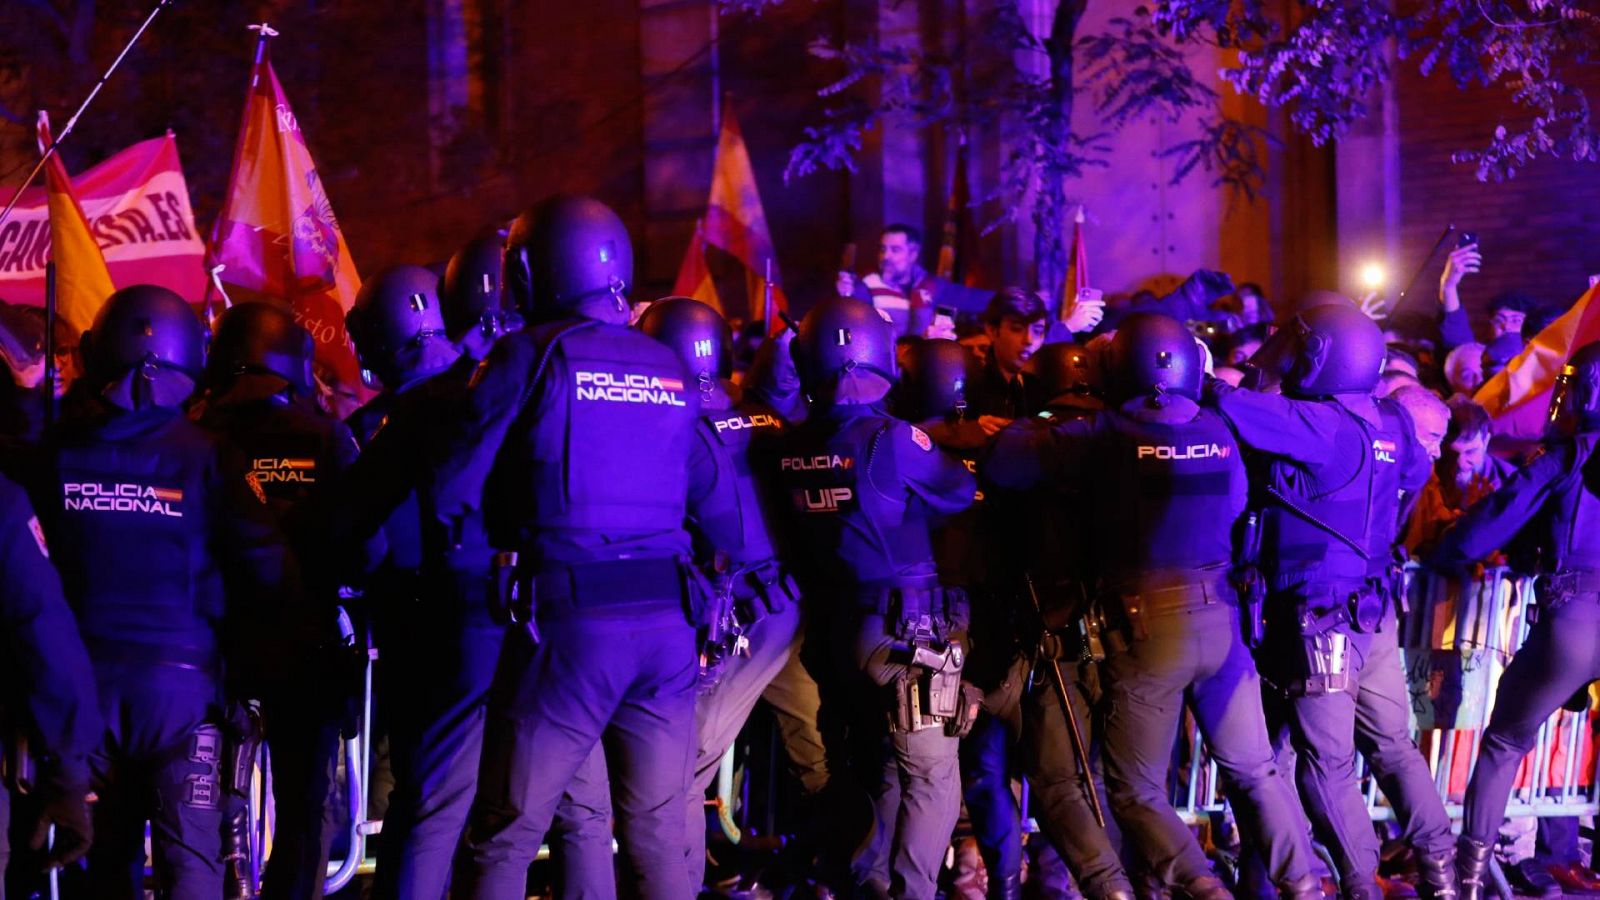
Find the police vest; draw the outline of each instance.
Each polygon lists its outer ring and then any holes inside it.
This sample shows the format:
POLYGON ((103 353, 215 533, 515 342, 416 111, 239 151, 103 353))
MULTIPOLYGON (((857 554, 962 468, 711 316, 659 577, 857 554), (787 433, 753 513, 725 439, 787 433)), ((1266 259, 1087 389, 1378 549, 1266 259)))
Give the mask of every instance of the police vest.
MULTIPOLYGON (((417 493, 413 492, 386 518, 382 531, 387 550, 384 567, 368 590, 378 595, 396 600, 416 599, 415 574, 422 566, 424 558, 420 508, 417 493)), ((401 395, 386 390, 350 416, 346 422, 359 446, 365 446, 381 430, 387 426, 389 414, 399 405, 401 395)))
POLYGON ((1344 418, 1330 452, 1351 457, 1355 463, 1340 483, 1323 483, 1305 469, 1279 460, 1273 463, 1269 474, 1274 489, 1287 499, 1267 502, 1262 558, 1275 583, 1281 586, 1297 580, 1356 581, 1381 574, 1390 564, 1391 549, 1397 537, 1403 454, 1410 439, 1405 421, 1392 401, 1378 400, 1380 424, 1375 426, 1341 406, 1336 406, 1344 418))
POLYGON ((1600 439, 1600 433, 1579 434, 1574 441, 1572 449, 1575 456, 1570 474, 1563 480, 1560 491, 1547 505, 1542 526, 1546 533, 1536 535, 1540 542, 1552 554, 1554 566, 1546 565, 1547 570, 1553 572, 1577 571, 1600 572, 1600 499, 1596 495, 1600 481, 1600 464, 1594 451, 1600 439))
POLYGON ((333 460, 337 441, 350 441, 349 433, 334 419, 300 405, 264 401, 208 412, 201 424, 225 435, 242 452, 247 468, 243 475, 252 494, 271 507, 280 520, 289 509, 315 489, 330 474, 322 470, 333 460))
POLYGON ((757 482, 753 459, 757 445, 773 441, 785 426, 782 419, 768 407, 746 401, 732 409, 704 416, 699 423, 703 436, 718 458, 719 471, 729 474, 729 490, 714 492, 697 512, 697 524, 708 550, 725 552, 735 564, 756 564, 772 559, 776 551, 763 501, 766 496, 757 482))
POLYGON ((48 520, 50 546, 85 639, 171 649, 179 662, 216 654, 218 625, 225 608, 220 569, 213 553, 220 457, 216 438, 175 411, 162 409, 116 416, 108 424, 67 428, 57 442, 53 483, 46 486, 56 494, 48 520))
POLYGON ((1231 563, 1233 528, 1246 506, 1247 479, 1234 436, 1223 420, 1211 410, 1201 410, 1193 420, 1180 423, 1145 422, 1112 410, 1098 415, 1106 471, 1092 475, 1091 488, 1099 497, 1099 519, 1090 529, 1099 550, 1096 561, 1109 584, 1117 586, 1165 573, 1176 574, 1225 569, 1231 563))
POLYGON ((634 548, 617 550, 617 558, 641 552, 646 556, 674 556, 689 549, 683 526, 688 486, 687 460, 698 415, 698 400, 691 395, 682 363, 670 349, 640 332, 620 325, 566 322, 546 326, 534 334, 542 355, 554 341, 552 365, 528 390, 548 402, 528 406, 519 417, 490 478, 484 505, 492 536, 512 533, 547 546, 570 534, 611 535, 634 548))
POLYGON ((924 583, 935 574, 928 519, 908 503, 908 491, 875 487, 901 482, 894 456, 883 443, 896 437, 895 430, 913 427, 870 407, 815 411, 804 425, 790 429, 775 463, 774 478, 787 505, 797 547, 804 557, 795 567, 820 583, 835 587, 924 583))

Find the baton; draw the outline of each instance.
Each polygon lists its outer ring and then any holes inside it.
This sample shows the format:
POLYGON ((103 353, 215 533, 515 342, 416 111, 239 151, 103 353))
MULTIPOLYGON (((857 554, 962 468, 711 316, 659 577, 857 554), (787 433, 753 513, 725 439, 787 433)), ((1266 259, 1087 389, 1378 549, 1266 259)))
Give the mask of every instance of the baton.
MULTIPOLYGON (((1046 661, 1052 684, 1063 712, 1080 771, 1084 780, 1084 787, 1097 824, 1103 829, 1105 825, 1104 814, 1094 781, 1087 750, 1076 712, 1070 700, 1059 663, 1054 654, 1046 653, 1045 640, 1046 629, 1042 634, 1036 654, 1035 668, 1040 660, 1046 661)), ((1033 607, 1043 627, 1044 620, 1042 608, 1030 575, 1024 573, 1024 579, 1033 607)))

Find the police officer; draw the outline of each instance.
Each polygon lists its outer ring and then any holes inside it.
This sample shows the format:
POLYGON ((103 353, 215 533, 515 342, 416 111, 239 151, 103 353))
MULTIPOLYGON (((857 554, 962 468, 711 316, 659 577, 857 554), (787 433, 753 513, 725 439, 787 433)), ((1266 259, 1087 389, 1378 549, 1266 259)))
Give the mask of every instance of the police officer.
MULTIPOLYGON (((1388 749, 1371 757, 1398 771, 1400 756, 1419 756, 1405 734, 1406 706, 1378 698, 1397 674, 1373 636, 1379 628, 1394 628, 1392 550, 1398 532, 1402 493, 1414 494, 1425 484, 1432 466, 1403 408, 1372 396, 1385 351, 1382 334, 1373 322, 1342 298, 1326 298, 1300 313, 1257 357, 1275 361, 1283 396, 1237 390, 1212 380, 1217 408, 1245 444, 1265 456, 1264 474, 1257 492, 1265 508, 1259 563, 1266 578, 1266 635, 1259 654, 1263 675, 1273 690, 1268 695, 1269 728, 1281 748, 1293 747, 1301 798, 1319 839, 1333 851, 1343 893, 1349 897, 1375 896, 1379 847, 1356 777, 1357 727, 1382 735, 1388 749), (1369 668, 1375 693, 1368 704, 1359 701, 1369 668)), ((1419 856, 1424 890, 1434 897, 1454 894, 1449 853, 1430 849, 1419 856)), ((1433 791, 1406 791, 1421 802, 1433 791)), ((1425 765, 1408 778, 1427 778, 1425 765)))
POLYGON ((503 241, 497 234, 471 240, 452 256, 439 283, 438 293, 443 307, 446 333, 461 349, 463 353, 475 360, 482 360, 499 337, 522 328, 521 316, 506 304, 502 281, 503 263, 503 241))
POLYGON ((1492 494, 1472 507, 1445 535, 1429 564, 1456 573, 1507 545, 1520 533, 1536 543, 1545 570, 1539 582, 1538 619, 1500 678, 1498 696, 1516 701, 1496 703, 1467 791, 1457 862, 1462 900, 1477 900, 1487 895, 1485 872, 1520 762, 1533 747, 1539 727, 1566 701, 1600 676, 1600 501, 1595 492, 1596 446, 1600 439, 1600 343, 1589 343, 1574 353, 1558 378, 1551 404, 1552 433, 1541 454, 1492 494))
MULTIPOLYGON (((442 304, 431 272, 403 264, 385 270, 365 282, 347 322, 363 366, 385 385, 385 391, 356 417, 369 422, 382 411, 360 457, 315 517, 344 543, 382 529, 415 576, 382 584, 378 614, 384 659, 383 707, 390 734, 390 759, 395 781, 389 799, 373 894, 387 898, 439 898, 444 897, 477 782, 485 706, 504 630, 492 617, 484 579, 493 556, 479 515, 465 516, 448 532, 434 513, 420 461, 435 449, 435 429, 464 399, 477 359, 454 348, 445 331, 454 302, 442 304)), ((564 834, 589 836, 560 857, 568 896, 614 897, 609 840, 610 814, 602 762, 597 756, 598 776, 590 783, 599 800, 581 806, 563 803, 564 834)), ((466 330, 463 346, 485 353, 508 319, 478 310, 478 319, 455 312, 454 319, 478 322, 466 330)))
MULTIPOLYGON (((1022 831, 1019 806, 1011 789, 1013 736, 1020 727, 1018 703, 1025 673, 1016 643, 1017 628, 1009 595, 987 590, 992 584, 988 568, 990 535, 1010 532, 988 516, 988 491, 978 490, 973 506, 938 523, 933 531, 935 557, 942 584, 968 593, 972 619, 963 643, 966 653, 964 677, 985 692, 984 708, 969 734, 962 738, 959 751, 963 798, 987 873, 987 895, 996 900, 1013 900, 1021 895, 1022 831)), ((970 471, 976 473, 976 454, 983 441, 981 428, 974 429, 978 416, 967 417, 966 386, 979 367, 965 347, 950 339, 921 340, 906 348, 901 379, 896 386, 894 410, 899 417, 922 426, 938 445, 952 451, 970 471)))
MULTIPOLYGON (((343 678, 334 609, 338 577, 302 571, 309 590, 322 599, 295 621, 274 609, 255 610, 259 618, 240 625, 229 674, 241 695, 260 699, 270 737, 276 826, 273 850, 264 878, 263 897, 320 898, 334 830, 330 814, 343 714, 350 686, 343 678), (300 665, 284 666, 284 659, 300 659, 300 665)), ((351 463, 358 452, 349 428, 316 405, 313 375, 313 340, 286 309, 266 302, 249 302, 230 307, 218 320, 207 368, 209 391, 200 422, 241 449, 246 469, 237 474, 280 523, 322 482, 351 463)), ((237 854, 246 846, 243 833, 234 833, 224 852, 237 854)), ((242 831, 246 824, 242 805, 233 809, 235 830, 242 831)), ((229 786, 240 797, 248 796, 248 784, 229 786)), ((243 866, 230 870, 230 879, 249 871, 243 866)), ((235 740, 255 740, 255 735, 239 734, 235 740)))
POLYGON ((566 786, 603 737, 614 747, 617 812, 623 857, 638 893, 647 898, 688 897, 683 809, 693 749, 694 692, 698 668, 694 624, 684 613, 693 576, 685 562, 691 545, 683 526, 690 486, 688 463, 698 414, 698 395, 673 351, 627 326, 632 254, 627 231, 615 213, 594 199, 563 196, 549 199, 517 218, 507 241, 505 283, 531 327, 501 339, 477 372, 459 419, 450 423, 434 484, 438 515, 449 529, 481 507, 491 545, 500 550, 509 628, 491 693, 480 779, 466 838, 474 863, 466 897, 522 897, 526 873, 566 786))
POLYGON ((94 807, 96 841, 89 853, 90 896, 139 897, 143 890, 144 822, 150 820, 158 893, 175 898, 214 900, 223 890, 220 853, 223 741, 214 714, 221 698, 221 633, 227 616, 267 605, 293 615, 303 600, 291 558, 267 509, 253 496, 225 444, 182 414, 204 370, 205 328, 182 298, 163 288, 142 285, 121 289, 108 300, 84 338, 85 388, 92 397, 84 417, 64 422, 50 441, 49 475, 36 486, 42 521, 92 660, 106 731, 90 761, 99 802, 94 807))
POLYGON ((702 685, 696 701, 696 743, 694 779, 687 797, 689 888, 699 893, 705 869, 705 791, 758 699, 767 699, 777 716, 786 751, 808 798, 814 798, 827 783, 827 767, 817 726, 820 699, 815 684, 794 686, 790 680, 811 681, 803 666, 795 664, 803 644, 798 588, 780 562, 766 507, 769 495, 756 481, 756 459, 785 426, 772 409, 740 397, 732 382, 731 330, 718 312, 692 298, 670 297, 652 304, 638 323, 639 329, 675 350, 700 394, 702 413, 690 461, 700 493, 691 497, 691 528, 698 563, 714 582, 716 601, 712 626, 702 642, 702 685), (713 490, 722 483, 731 490, 713 490))
MULTIPOLYGON (((74 618, 63 596, 59 576, 51 564, 45 537, 25 492, 15 483, 0 475, 0 572, 0 639, 8 649, 11 661, 5 668, 6 680, 19 685, 26 712, 37 773, 28 787, 40 811, 37 826, 26 836, 33 849, 41 849, 50 825, 56 826, 55 842, 45 861, 48 865, 68 865, 82 856, 92 840, 92 824, 86 799, 90 788, 87 755, 96 747, 104 727, 99 717, 92 670, 74 618)), ((0 900, 4 897, 10 842, 8 832, 11 816, 8 785, 0 786, 0 900)))
POLYGON ((1271 877, 1284 897, 1320 897, 1320 882, 1309 873, 1311 854, 1292 791, 1278 776, 1261 709, 1260 681, 1243 638, 1238 600, 1229 578, 1233 557, 1232 535, 1246 508, 1247 479, 1233 436, 1218 415, 1197 406, 1203 373, 1198 344, 1181 322, 1161 314, 1138 313, 1123 320, 1108 350, 1108 409, 1091 419, 1068 422, 1046 431, 1014 428, 1000 434, 985 469, 991 479, 1014 489, 1061 481, 1083 484, 1103 517, 1090 537, 1099 566, 1099 601, 1113 629, 1103 672, 1108 696, 1104 738, 1106 778, 1113 807, 1125 834, 1164 883, 1193 897, 1231 897, 1165 796, 1170 754, 1187 700, 1224 776, 1224 789, 1252 837, 1268 850, 1271 877))
MULTIPOLYGON (((1095 553, 1090 538, 1095 522, 1082 514, 1089 502, 1081 485, 1059 483, 1055 490, 1037 498, 1028 511, 1029 539, 1023 552, 1047 636, 1035 653, 1055 656, 1054 667, 1063 676, 1060 688, 1055 685, 1050 659, 1035 658, 1031 682, 1023 700, 1022 764, 1032 789, 1030 809, 1044 835, 1077 879, 1084 894, 1091 899, 1129 900, 1135 894, 1118 853, 1120 838, 1114 818, 1099 826, 1087 792, 1105 793, 1098 735, 1103 708, 1099 663, 1104 651, 1086 642, 1081 624, 1090 613, 1087 602, 1096 579, 1095 553), (1088 760, 1080 760, 1063 702, 1070 702, 1088 760)), ((1047 403, 1039 415, 1018 424, 1018 429, 1049 429, 1065 423, 1092 419, 1102 408, 1103 374, 1098 355, 1084 346, 1064 342, 1044 345, 1035 358, 1039 385, 1047 403)))
POLYGON ((961 463, 937 451, 931 438, 917 427, 886 415, 882 404, 895 378, 892 330, 868 304, 843 298, 822 301, 806 315, 792 348, 802 385, 814 404, 805 423, 788 430, 769 469, 785 500, 796 569, 815 614, 823 617, 837 657, 839 683, 825 686, 824 705, 839 703, 849 716, 851 763, 875 802, 877 839, 865 841, 851 866, 856 883, 877 896, 932 898, 942 857, 959 813, 957 739, 975 714, 976 698, 960 684, 961 654, 951 637, 964 625, 959 594, 940 587, 929 536, 930 516, 955 514, 972 504, 976 481, 961 463))

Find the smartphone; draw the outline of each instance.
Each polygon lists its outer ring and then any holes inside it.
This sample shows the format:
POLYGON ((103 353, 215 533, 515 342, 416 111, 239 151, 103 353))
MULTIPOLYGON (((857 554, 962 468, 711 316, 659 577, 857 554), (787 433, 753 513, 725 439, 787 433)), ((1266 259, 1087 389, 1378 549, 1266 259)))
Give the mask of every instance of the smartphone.
POLYGON ((1096 303, 1103 302, 1103 290, 1086 287, 1078 291, 1075 299, 1077 303, 1096 303))
POLYGON ((1476 233, 1471 231, 1462 231, 1459 237, 1457 247, 1462 248, 1467 247, 1478 243, 1478 237, 1476 233))

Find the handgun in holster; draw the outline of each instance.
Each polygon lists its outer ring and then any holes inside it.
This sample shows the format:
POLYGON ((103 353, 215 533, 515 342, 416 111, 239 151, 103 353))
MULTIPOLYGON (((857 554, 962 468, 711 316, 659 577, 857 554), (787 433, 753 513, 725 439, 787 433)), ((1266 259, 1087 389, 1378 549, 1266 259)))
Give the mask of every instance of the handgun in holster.
POLYGON ((1306 670, 1299 693, 1308 696, 1317 696, 1350 690, 1349 636, 1336 629, 1329 629, 1318 634, 1303 636, 1302 641, 1306 651, 1306 670))
POLYGON ((890 727, 894 733, 913 733, 935 726, 944 727, 949 731, 960 727, 960 720, 969 707, 964 701, 961 674, 964 663, 964 656, 958 644, 937 639, 919 630, 914 632, 902 651, 905 670, 894 682, 896 704, 890 727))
POLYGON ((491 567, 489 609, 494 622, 508 626, 520 626, 526 631, 533 644, 538 644, 542 639, 536 623, 536 601, 534 580, 520 564, 519 554, 514 551, 501 551, 492 556, 491 567))
POLYGON ((712 570, 699 588, 706 596, 706 607, 702 612, 700 652, 701 687, 715 686, 720 679, 721 670, 728 659, 741 653, 748 653, 748 642, 734 596, 734 585, 739 573, 730 570, 726 556, 719 552, 712 563, 712 570))

